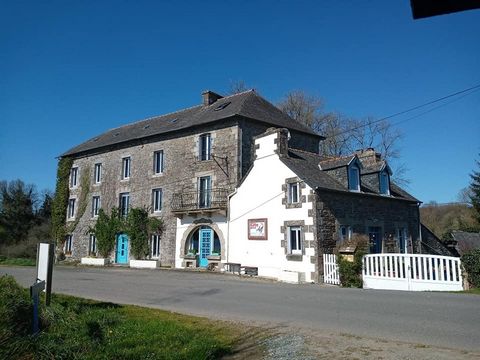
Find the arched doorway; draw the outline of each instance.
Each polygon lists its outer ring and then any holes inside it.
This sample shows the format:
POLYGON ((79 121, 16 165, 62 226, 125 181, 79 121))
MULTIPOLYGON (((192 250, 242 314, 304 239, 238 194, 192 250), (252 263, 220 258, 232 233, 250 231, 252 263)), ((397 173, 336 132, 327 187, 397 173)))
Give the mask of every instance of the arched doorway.
POLYGON ((185 250, 187 254, 199 254, 199 267, 207 267, 208 263, 208 256, 221 256, 221 244, 220 239, 217 233, 209 226, 199 226, 192 231, 187 240, 185 250))

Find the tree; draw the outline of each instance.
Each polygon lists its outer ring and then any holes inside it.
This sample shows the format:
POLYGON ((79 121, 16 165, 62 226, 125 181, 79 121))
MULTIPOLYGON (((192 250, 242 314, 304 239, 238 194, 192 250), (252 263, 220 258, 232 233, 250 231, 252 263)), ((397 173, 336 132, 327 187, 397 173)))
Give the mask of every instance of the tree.
POLYGON ((229 89, 227 93, 228 95, 232 95, 247 91, 248 90, 252 88, 250 86, 249 88, 243 80, 237 80, 233 81, 231 80, 230 82, 229 89))
POLYGON ((38 196, 34 185, 27 185, 22 181, 17 179, 9 182, 5 181, 0 181, 0 227, 3 231, 0 231, 0 244, 5 245, 17 243, 26 240, 29 231, 34 224, 35 218, 34 210, 38 196))
POLYGON ((121 232, 124 226, 122 217, 120 217, 118 208, 112 208, 110 215, 106 214, 104 210, 100 208, 98 218, 94 226, 88 229, 88 232, 95 234, 97 241, 97 248, 99 253, 102 257, 107 258, 113 250, 115 246, 115 241, 117 234, 121 232))
MULTIPOLYGON (((350 154, 359 149, 372 148, 379 152, 384 159, 390 162, 395 162, 400 157, 399 144, 403 134, 386 120, 379 121, 370 117, 362 119, 350 118, 335 112, 324 112, 325 103, 320 97, 309 95, 302 91, 297 90, 287 94, 277 106, 283 111, 296 120, 306 125, 326 138, 320 144, 323 156, 341 156, 350 154)), ((404 184, 409 183, 404 174, 406 170, 404 164, 395 164, 394 179, 397 183, 404 184)))
MULTIPOLYGON (((471 194, 470 197, 471 203, 475 211, 475 214, 477 222, 480 226, 480 170, 476 171, 473 171, 473 172, 470 176, 472 180, 470 187, 471 194)), ((480 169, 480 161, 477 160, 476 163, 479 167, 480 169)))

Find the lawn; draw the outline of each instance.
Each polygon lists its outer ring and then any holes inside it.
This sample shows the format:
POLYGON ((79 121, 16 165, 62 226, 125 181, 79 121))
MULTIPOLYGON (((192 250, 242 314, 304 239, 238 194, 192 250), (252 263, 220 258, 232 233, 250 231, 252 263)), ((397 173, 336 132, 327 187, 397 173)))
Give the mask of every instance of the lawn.
POLYGON ((160 359, 216 359, 231 353, 245 330, 230 323, 216 322, 207 319, 140 307, 93 301, 65 295, 53 294, 50 308, 42 306, 41 323, 42 330, 37 337, 30 335, 32 306, 26 290, 20 287, 11 276, 2 276, 0 280, 0 359, 160 359))
POLYGON ((23 266, 34 266, 36 265, 36 261, 35 259, 25 258, 9 258, 2 256, 0 256, 0 265, 7 265, 12 266, 10 265, 23 266))

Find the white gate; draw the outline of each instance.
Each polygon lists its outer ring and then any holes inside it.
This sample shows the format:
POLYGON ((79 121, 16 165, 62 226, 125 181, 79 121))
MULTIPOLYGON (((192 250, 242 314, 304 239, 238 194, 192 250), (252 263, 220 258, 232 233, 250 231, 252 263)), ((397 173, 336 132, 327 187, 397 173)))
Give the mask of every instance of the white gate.
POLYGON ((455 257, 431 255, 411 254, 370 254, 363 257, 363 287, 369 289, 409 290, 414 291, 463 291, 460 259, 455 257))
POLYGON ((323 254, 324 283, 338 285, 340 284, 340 280, 338 267, 336 255, 332 254, 323 254))

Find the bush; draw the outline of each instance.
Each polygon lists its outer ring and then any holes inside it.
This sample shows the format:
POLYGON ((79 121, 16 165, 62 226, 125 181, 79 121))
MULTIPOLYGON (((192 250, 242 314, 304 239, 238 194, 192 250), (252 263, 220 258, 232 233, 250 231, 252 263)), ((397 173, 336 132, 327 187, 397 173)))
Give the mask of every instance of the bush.
POLYGON ((480 288, 480 249, 476 249, 466 253, 461 257, 461 261, 465 270, 467 274, 467 279, 470 285, 476 288, 480 288))
POLYGON ((362 275, 362 271, 363 267, 362 262, 363 255, 366 254, 362 251, 357 251, 354 256, 354 260, 353 262, 346 259, 344 256, 340 255, 338 257, 338 261, 340 280, 342 287, 355 287, 360 288, 363 286, 362 275))

